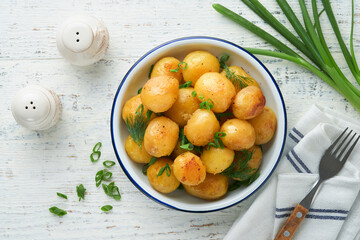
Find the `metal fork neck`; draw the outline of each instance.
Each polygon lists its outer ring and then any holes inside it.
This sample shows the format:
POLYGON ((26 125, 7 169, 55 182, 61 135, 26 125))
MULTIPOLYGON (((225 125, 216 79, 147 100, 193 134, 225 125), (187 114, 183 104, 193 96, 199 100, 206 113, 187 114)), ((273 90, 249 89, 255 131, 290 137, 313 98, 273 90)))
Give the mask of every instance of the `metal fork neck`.
POLYGON ((317 182, 315 184, 311 190, 299 204, 308 209, 309 209, 313 200, 313 199, 318 191, 319 188, 321 184, 324 180, 325 179, 319 178, 317 182))

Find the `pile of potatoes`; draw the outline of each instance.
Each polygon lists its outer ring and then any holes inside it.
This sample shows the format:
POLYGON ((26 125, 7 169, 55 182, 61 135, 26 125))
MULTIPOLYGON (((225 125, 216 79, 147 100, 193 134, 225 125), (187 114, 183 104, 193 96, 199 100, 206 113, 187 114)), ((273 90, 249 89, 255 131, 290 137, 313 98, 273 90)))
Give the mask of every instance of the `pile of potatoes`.
MULTIPOLYGON (((251 80, 246 82, 248 86, 241 88, 228 79, 224 71, 220 72, 220 65, 218 59, 210 53, 205 51, 195 51, 188 54, 181 62, 173 57, 165 57, 157 61, 154 66, 149 79, 142 88, 141 93, 129 99, 123 107, 122 114, 124 121, 128 118, 134 118, 136 110, 143 104, 143 115, 145 119, 147 110, 151 110, 152 114, 147 124, 143 142, 140 147, 129 135, 125 143, 125 149, 130 158, 134 161, 141 164, 148 164, 153 157, 157 158, 155 163, 150 165, 147 170, 147 177, 152 187, 162 193, 169 193, 174 191, 182 184, 187 193, 200 198, 209 200, 218 199, 226 194, 229 186, 229 177, 220 174, 232 164, 237 152, 247 150, 252 152, 252 157, 247 166, 255 171, 260 167, 262 159, 262 150, 259 146, 270 141, 275 133, 277 122, 275 114, 266 104, 266 100, 258 83, 239 66, 230 66, 229 69, 236 74, 251 80), (214 141, 214 133, 221 132, 227 134, 221 138, 224 145, 224 149, 211 147, 204 148, 201 154, 194 151, 190 151, 180 148, 179 131, 182 127, 187 140, 194 145, 203 147, 214 141), (209 99, 214 104, 212 109, 200 109, 200 103, 209 99), (230 112, 233 116, 222 117, 218 120, 215 114, 230 112), (191 81, 191 86, 186 88, 178 88, 182 83, 191 81), (168 166, 170 170, 159 175, 159 170, 168 166)), ((242 181, 247 179, 232 179, 242 181)))

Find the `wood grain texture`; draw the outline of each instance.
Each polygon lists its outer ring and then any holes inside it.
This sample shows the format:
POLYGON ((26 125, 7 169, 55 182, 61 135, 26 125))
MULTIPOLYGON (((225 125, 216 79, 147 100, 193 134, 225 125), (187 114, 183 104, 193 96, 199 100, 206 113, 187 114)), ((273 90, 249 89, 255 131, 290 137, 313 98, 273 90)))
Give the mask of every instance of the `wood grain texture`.
MULTIPOLYGON (((139 192, 128 180, 118 164, 113 167, 113 177, 119 188, 123 198, 118 203, 105 195, 102 190, 95 187, 94 176, 102 168, 101 163, 91 164, 89 155, 94 144, 99 141, 103 143, 102 160, 116 160, 111 144, 109 129, 110 112, 114 95, 121 80, 133 63, 148 50, 166 41, 183 36, 202 35, 224 38, 242 46, 272 48, 262 40, 223 17, 212 9, 210 0, 163 1, 159 0, 104 0, 100 1, 82 0, 74 1, 70 0, 58 1, 32 0, 26 1, 2 0, 0 4, 0 148, 2 155, 0 163, 0 239, 211 239, 222 239, 234 221, 249 205, 256 195, 233 207, 218 212, 203 214, 192 214, 171 210, 152 201, 139 192), (56 27, 68 16, 84 12, 100 17, 109 29, 110 37, 110 47, 106 58, 92 66, 80 68, 70 65, 59 54, 56 48, 56 27), (39 84, 52 90, 59 95, 63 108, 61 119, 55 127, 46 132, 35 132, 23 128, 14 121, 11 112, 11 99, 18 90, 29 84, 39 84), (78 202, 75 186, 81 183, 88 189, 84 201, 78 202), (47 209, 53 206, 65 209, 70 212, 64 217, 53 216, 47 209), (112 212, 104 213, 99 209, 106 204, 114 205, 112 212), (58 197, 56 191, 68 195, 68 201, 58 197)), ((284 96, 290 129, 314 102, 344 112, 347 116, 360 120, 360 116, 346 100, 321 80, 304 69, 285 61, 263 57, 259 57, 274 76, 284 96)), ((331 1, 346 43, 349 41, 350 1, 331 1)), ((350 76, 325 14, 322 17, 324 31, 330 46, 346 75, 350 76)), ((230 0, 222 3, 272 33, 275 33, 238 0, 230 0)), ((360 46, 360 3, 356 1, 355 47, 358 54, 360 46)), ((264 5, 287 26, 291 26, 280 12, 275 1, 264 1, 264 5)), ((295 13, 300 16, 297 0, 289 0, 290 5, 295 6, 295 13)))

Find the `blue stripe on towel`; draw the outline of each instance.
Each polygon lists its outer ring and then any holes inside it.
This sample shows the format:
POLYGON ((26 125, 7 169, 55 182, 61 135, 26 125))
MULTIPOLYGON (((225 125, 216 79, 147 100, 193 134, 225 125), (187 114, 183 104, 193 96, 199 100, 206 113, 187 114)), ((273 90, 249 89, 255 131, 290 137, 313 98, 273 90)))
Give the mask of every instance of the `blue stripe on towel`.
POLYGON ((299 143, 299 141, 290 131, 289 136, 292 140, 293 139, 294 142, 299 143))
MULTIPOLYGON (((327 216, 319 215, 307 214, 305 218, 315 219, 328 220, 342 220, 342 221, 346 219, 346 215, 345 217, 341 216, 327 216)), ((275 217, 276 218, 286 218, 290 216, 290 214, 284 214, 280 215, 276 214, 275 217)))
POLYGON ((298 173, 302 173, 302 172, 298 166, 296 164, 291 158, 288 153, 286 156, 289 161, 298 173))
MULTIPOLYGON (((335 209, 316 209, 310 208, 309 212, 313 212, 328 213, 335 213, 344 214, 348 214, 349 211, 345 210, 335 209)), ((276 208, 276 211, 279 212, 293 211, 294 209, 294 207, 290 207, 288 208, 276 208)))
POLYGON ((311 172, 305 164, 295 152, 292 148, 291 152, 296 160, 297 160, 307 173, 311 173, 311 172))
POLYGON ((294 127, 293 126, 292 131, 295 132, 299 137, 303 138, 304 136, 301 132, 294 127))

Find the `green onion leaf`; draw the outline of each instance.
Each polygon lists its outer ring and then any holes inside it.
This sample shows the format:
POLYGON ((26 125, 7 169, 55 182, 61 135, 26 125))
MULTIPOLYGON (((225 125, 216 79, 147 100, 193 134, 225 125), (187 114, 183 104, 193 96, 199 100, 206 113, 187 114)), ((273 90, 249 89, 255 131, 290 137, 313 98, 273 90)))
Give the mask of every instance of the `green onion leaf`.
POLYGON ((192 81, 189 81, 179 86, 180 90, 182 88, 187 88, 191 86, 192 81))
POLYGON ((171 72, 177 73, 180 69, 181 68, 178 68, 174 69, 170 69, 171 72))
POLYGON ((186 62, 180 62, 178 65, 179 68, 184 70, 187 69, 188 65, 186 62))
POLYGON ((152 77, 151 76, 152 70, 153 72, 154 65, 153 63, 150 67, 149 74, 148 73, 148 78, 152 77))
POLYGON ((77 196, 78 194, 79 200, 79 202, 82 198, 84 201, 85 193, 86 189, 84 188, 83 184, 78 185, 80 186, 76 186, 77 196))
POLYGON ((193 97, 196 97, 197 96, 197 92, 195 91, 193 91, 192 94, 193 97))
POLYGON ((119 200, 121 199, 121 195, 120 194, 119 189, 115 184, 114 182, 109 183, 111 184, 105 185, 107 184, 102 184, 103 189, 106 195, 107 195, 113 198, 118 201, 119 200))
POLYGON ((66 195, 61 193, 57 192, 57 196, 62 197, 60 198, 68 199, 66 195))
POLYGON ((149 163, 148 163, 144 165, 143 166, 142 171, 144 175, 147 175, 147 170, 149 166, 155 163, 157 158, 156 157, 152 157, 149 163))
POLYGON ((142 87, 140 88, 139 88, 137 92, 138 92, 139 95, 142 91, 142 87))
POLYGON ((105 212, 107 212, 111 210, 112 210, 113 207, 110 205, 105 205, 101 207, 101 210, 105 212))
POLYGON ((169 177, 170 177, 171 171, 171 169, 168 163, 166 163, 166 165, 160 169, 160 170, 157 175, 157 176, 161 176, 162 175, 164 171, 166 171, 166 175, 169 177))
POLYGON ((54 214, 58 216, 63 216, 67 214, 67 212, 65 210, 57 208, 58 207, 54 206, 50 208, 49 207, 49 211, 54 214))
POLYGON ((102 145, 102 144, 103 143, 99 142, 93 147, 93 151, 90 155, 91 162, 93 162, 93 163, 98 161, 100 159, 101 155, 100 149, 102 145))
POLYGON ((103 162, 103 165, 108 168, 110 168, 115 165, 115 162, 113 161, 107 160, 103 162))

